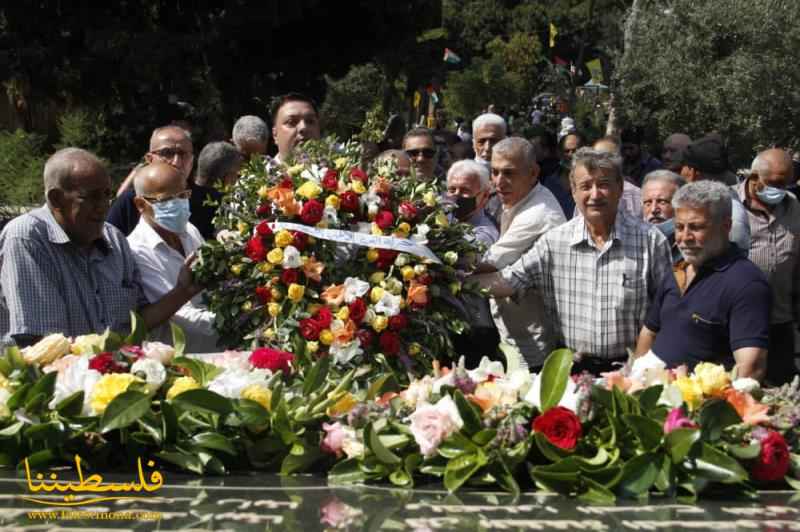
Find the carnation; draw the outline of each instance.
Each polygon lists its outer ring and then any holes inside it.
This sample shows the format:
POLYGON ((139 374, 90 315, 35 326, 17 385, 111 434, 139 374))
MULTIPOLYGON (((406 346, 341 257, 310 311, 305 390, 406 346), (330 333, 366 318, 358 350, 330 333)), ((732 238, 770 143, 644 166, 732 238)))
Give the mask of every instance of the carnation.
POLYGON ((356 298, 350 303, 348 307, 349 311, 349 318, 353 320, 357 325, 363 321, 367 308, 366 304, 364 302, 362 298, 356 298))
POLYGON ((92 357, 89 361, 89 368, 97 371, 102 374, 126 372, 126 368, 114 360, 112 352, 104 352, 92 357))
POLYGON ((284 375, 291 373, 291 367, 290 363, 294 360, 294 354, 270 348, 260 348, 253 351, 250 357, 251 364, 256 368, 267 369, 273 372, 283 371, 284 375))
POLYGON ((409 418, 411 422, 410 429, 421 452, 426 457, 434 456, 442 441, 461 428, 463 423, 457 407, 450 396, 445 396, 434 405, 424 404, 416 409, 409 418))

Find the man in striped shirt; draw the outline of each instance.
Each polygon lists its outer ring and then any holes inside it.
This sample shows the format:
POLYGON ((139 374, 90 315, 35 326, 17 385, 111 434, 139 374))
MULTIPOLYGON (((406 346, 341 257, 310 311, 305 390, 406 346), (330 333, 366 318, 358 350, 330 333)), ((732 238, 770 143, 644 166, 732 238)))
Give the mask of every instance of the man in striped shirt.
POLYGON ((658 230, 618 209, 623 183, 619 157, 585 148, 575 153, 569 178, 572 192, 580 214, 568 222, 545 233, 528 252, 513 264, 496 273, 477 276, 477 280, 497 297, 508 296, 534 288, 540 292, 557 341, 576 353, 575 371, 587 370, 595 374, 613 369, 617 363, 625 361, 627 348, 633 348, 649 304, 661 279, 669 270, 671 262, 668 241, 658 230))
POLYGON ((751 246, 748 258, 759 267, 767 277, 772 291, 772 305, 770 318, 767 380, 773 384, 780 384, 790 381, 798 372, 795 363, 794 331, 800 315, 800 202, 785 190, 794 182, 794 170, 791 157, 788 152, 780 149, 770 149, 759 153, 752 164, 750 177, 735 188, 748 216, 751 232, 751 246))

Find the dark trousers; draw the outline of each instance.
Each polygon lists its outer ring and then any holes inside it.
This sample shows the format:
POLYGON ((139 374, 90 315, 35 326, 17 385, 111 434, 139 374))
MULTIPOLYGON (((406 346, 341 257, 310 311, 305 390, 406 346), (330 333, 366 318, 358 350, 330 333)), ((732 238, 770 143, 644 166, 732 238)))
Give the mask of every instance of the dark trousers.
POLYGON ((795 360, 794 331, 794 322, 775 324, 771 325, 769 331, 769 342, 767 364, 767 382, 774 385, 781 385, 790 382, 798 372, 795 360))
POLYGON ((469 334, 453 335, 453 341, 456 353, 465 357, 465 368, 472 369, 478 366, 480 361, 483 356, 487 356, 490 360, 495 360, 504 361, 503 357, 498 351, 499 339, 499 335, 496 328, 473 327, 469 334))
POLYGON ((626 361, 626 358, 612 359, 607 359, 592 357, 583 357, 581 360, 574 363, 571 372, 573 374, 579 374, 586 371, 595 376, 600 376, 601 373, 616 371, 621 369, 626 361))

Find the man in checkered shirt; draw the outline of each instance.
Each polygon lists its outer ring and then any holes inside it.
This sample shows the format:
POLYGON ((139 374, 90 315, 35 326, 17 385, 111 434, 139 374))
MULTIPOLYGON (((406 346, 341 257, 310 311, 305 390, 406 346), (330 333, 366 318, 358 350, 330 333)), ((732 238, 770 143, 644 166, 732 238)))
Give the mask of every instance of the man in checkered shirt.
POLYGON ((552 330, 559 343, 577 353, 573 371, 587 370, 595 374, 614 369, 618 362, 625 362, 627 348, 633 348, 650 302, 662 278, 670 269, 671 262, 668 242, 661 232, 617 209, 624 185, 619 159, 613 155, 582 147, 574 156, 569 177, 571 189, 580 215, 544 234, 529 251, 514 263, 498 272, 475 276, 482 286, 488 288, 494 296, 505 297, 534 288, 541 293, 552 330))

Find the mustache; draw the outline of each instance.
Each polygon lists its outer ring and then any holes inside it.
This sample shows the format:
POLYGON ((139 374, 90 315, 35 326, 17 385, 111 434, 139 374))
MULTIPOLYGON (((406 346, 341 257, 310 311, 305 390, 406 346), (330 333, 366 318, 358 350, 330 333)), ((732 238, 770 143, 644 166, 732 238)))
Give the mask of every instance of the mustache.
POLYGON ((666 219, 660 216, 650 216, 652 217, 648 218, 648 223, 661 223, 667 220, 666 219))

